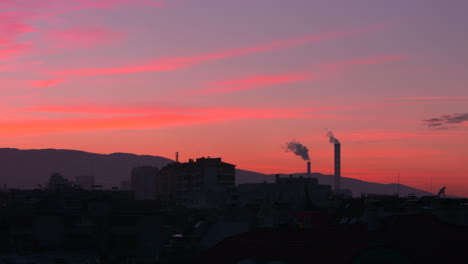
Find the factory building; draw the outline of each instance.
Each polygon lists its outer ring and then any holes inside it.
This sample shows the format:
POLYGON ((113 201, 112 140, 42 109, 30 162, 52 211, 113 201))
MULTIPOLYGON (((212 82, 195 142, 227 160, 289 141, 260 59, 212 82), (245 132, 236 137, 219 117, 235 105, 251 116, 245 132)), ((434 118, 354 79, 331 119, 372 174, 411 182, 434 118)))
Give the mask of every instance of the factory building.
POLYGON ((284 206, 293 209, 305 209, 326 208, 330 207, 330 198, 332 194, 332 190, 330 185, 320 185, 317 178, 305 178, 301 176, 297 177, 291 175, 288 177, 281 177, 277 174, 275 183, 257 183, 241 184, 237 186, 237 191, 239 195, 238 202, 240 206, 244 206, 248 204, 257 204, 263 207, 273 208, 279 206, 284 206))

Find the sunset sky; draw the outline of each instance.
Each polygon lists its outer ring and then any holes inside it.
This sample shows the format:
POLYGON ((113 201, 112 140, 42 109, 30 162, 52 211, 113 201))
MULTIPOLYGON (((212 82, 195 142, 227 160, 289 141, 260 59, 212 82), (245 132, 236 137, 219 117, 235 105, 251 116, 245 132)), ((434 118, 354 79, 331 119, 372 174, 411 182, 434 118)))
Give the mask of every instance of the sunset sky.
POLYGON ((26 149, 49 148, 74 149, 100 153, 123 152, 164 156, 172 159, 177 150, 182 161, 203 156, 221 157, 239 168, 265 173, 292 173, 305 171, 307 165, 301 158, 285 151, 285 143, 294 139, 309 147, 313 172, 333 173, 333 148, 325 135, 330 129, 342 143, 342 176, 383 183, 396 183, 398 171, 403 184, 434 192, 447 185, 447 194, 468 196, 468 14, 468 1, 396 0, 389 1, 271 0, 0 0, 0 146, 26 149))

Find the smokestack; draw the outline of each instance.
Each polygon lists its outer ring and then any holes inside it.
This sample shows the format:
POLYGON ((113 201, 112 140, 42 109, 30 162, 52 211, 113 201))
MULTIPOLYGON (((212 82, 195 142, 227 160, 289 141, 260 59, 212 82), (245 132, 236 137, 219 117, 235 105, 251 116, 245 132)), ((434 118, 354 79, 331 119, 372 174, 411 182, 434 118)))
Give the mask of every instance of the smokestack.
POLYGON ((311 163, 309 160, 307 163, 307 178, 310 178, 311 176, 311 163))
POLYGON ((177 151, 175 154, 175 159, 176 163, 180 162, 178 160, 179 153, 177 151))
POLYGON ((339 142, 335 142, 334 145, 334 157, 335 161, 334 166, 334 190, 337 191, 341 189, 341 146, 339 142))
POLYGON ((339 140, 334 136, 333 132, 329 131, 328 130, 327 135, 329 138, 329 142, 334 144, 334 161, 335 159, 334 166, 334 190, 337 191, 341 189, 341 148, 339 140))

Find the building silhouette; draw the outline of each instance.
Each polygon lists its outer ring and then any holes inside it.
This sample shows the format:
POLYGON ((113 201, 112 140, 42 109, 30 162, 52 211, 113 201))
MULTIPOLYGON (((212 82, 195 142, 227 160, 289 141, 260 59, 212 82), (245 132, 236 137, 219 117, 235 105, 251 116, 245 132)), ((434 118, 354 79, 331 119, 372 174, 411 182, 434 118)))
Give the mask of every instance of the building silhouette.
POLYGON ((94 184, 95 186, 95 177, 93 176, 78 176, 76 177, 75 178, 75 185, 80 188, 87 190, 92 190, 93 186, 94 184))
POLYGON ((135 196, 135 200, 154 200, 156 197, 156 179, 159 172, 158 168, 151 166, 144 166, 142 167, 138 167, 133 169, 131 173, 131 186, 135 196))
POLYGON ((123 180, 125 181, 121 181, 120 184, 120 190, 128 191, 132 190, 131 181, 127 180, 123 180))
POLYGON ((0 264, 2 259, 9 259, 13 263, 147 263, 154 263, 155 256, 159 254, 163 243, 167 238, 167 232, 164 228, 164 215, 158 211, 158 207, 156 201, 135 201, 130 192, 110 191, 88 191, 77 189, 58 189, 52 190, 15 191, 11 193, 6 205, 0 207, 0 264), (16 249, 9 258, 4 256, 1 250, 6 248, 16 249), (56 258, 57 262, 47 262, 47 256, 56 258))
POLYGON ((267 211, 273 209, 283 208, 289 211, 316 210, 330 208, 332 204, 330 198, 332 195, 332 189, 330 185, 320 185, 317 178, 294 177, 292 174, 287 177, 281 177, 277 174, 275 183, 257 183, 241 184, 237 186, 236 191, 237 196, 235 201, 230 201, 238 207, 255 206, 267 211))
POLYGON ((50 177, 47 185, 47 189, 52 190, 68 188, 72 188, 73 186, 72 182, 71 182, 60 174, 61 173, 53 173, 50 177))
POLYGON ((235 165, 224 162, 219 158, 202 157, 195 160, 191 159, 185 163, 176 162, 169 164, 162 168, 158 176, 157 183, 157 196, 162 201, 179 204, 190 207, 215 207, 219 206, 221 201, 227 199, 228 192, 227 191, 235 187, 235 165))

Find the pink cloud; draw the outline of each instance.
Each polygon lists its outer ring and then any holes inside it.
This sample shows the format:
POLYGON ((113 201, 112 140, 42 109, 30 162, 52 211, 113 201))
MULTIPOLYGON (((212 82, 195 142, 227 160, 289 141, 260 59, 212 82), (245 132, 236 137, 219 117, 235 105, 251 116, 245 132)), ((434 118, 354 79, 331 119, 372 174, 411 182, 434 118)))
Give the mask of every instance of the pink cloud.
POLYGON ((392 98, 392 99, 409 100, 430 100, 447 99, 468 99, 468 97, 452 97, 447 96, 443 97, 408 97, 392 98))
POLYGON ((87 48, 101 45, 109 43, 118 40, 121 34, 109 29, 98 26, 80 26, 61 30, 54 30, 45 32, 45 39, 50 42, 55 43, 55 48, 87 48))
POLYGON ((350 67, 362 65, 367 65, 380 64, 392 61, 404 59, 408 58, 408 56, 404 55, 384 55, 380 56, 375 56, 364 58, 355 59, 338 61, 327 63, 326 63, 319 65, 320 68, 328 70, 342 70, 350 67))
POLYGON ((282 84, 308 80, 312 78, 311 74, 299 73, 284 73, 286 74, 274 75, 265 75, 257 76, 241 79, 236 79, 217 82, 207 84, 206 86, 213 87, 205 89, 190 91, 182 91, 186 93, 207 94, 221 93, 238 91, 252 89, 272 85, 282 84))
POLYGON ((154 108, 142 109, 87 107, 69 107, 48 106, 25 109, 18 109, 19 112, 80 113, 105 114, 105 116, 97 117, 68 118, 60 119, 25 120, 21 121, 0 121, 0 137, 13 137, 23 135, 31 135, 85 131, 102 130, 129 129, 150 129, 171 126, 182 126, 218 122, 224 122, 229 120, 246 119, 265 119, 288 118, 330 118, 327 116, 315 116, 310 114, 310 109, 255 109, 233 108, 208 108, 204 109, 192 108, 154 108), (125 114, 132 114, 126 117, 125 114))
POLYGON ((29 108, 16 109, 16 111, 23 112, 51 113, 83 114, 108 115, 117 115, 140 114, 153 114, 157 113, 174 114, 185 110, 180 108, 162 107, 144 107, 128 108, 118 107, 120 108, 88 105, 65 106, 57 105, 49 105, 50 106, 27 107, 29 108))
POLYGON ((396 148, 394 149, 388 148, 384 149, 369 149, 358 152, 351 153, 346 156, 353 158, 398 158, 396 159, 414 157, 431 156, 445 154, 444 152, 436 150, 419 149, 401 148, 396 148))
POLYGON ((408 57, 401 55, 389 55, 385 56, 376 56, 358 59, 337 61, 320 65, 321 70, 315 72, 311 71, 293 72, 287 72, 276 75, 263 75, 237 79, 233 79, 205 84, 206 88, 195 90, 184 90, 180 92, 195 94, 211 94, 233 92, 237 91, 255 89, 267 86, 281 84, 310 80, 318 80, 332 73, 335 73, 347 70, 353 67, 362 65, 381 64, 390 61, 403 59, 408 57))
POLYGON ((230 120, 265 119, 298 118, 317 119, 350 119, 346 117, 330 114, 315 114, 318 108, 307 107, 301 108, 265 108, 261 109, 251 108, 200 108, 178 107, 125 107, 99 106, 90 104, 88 105, 73 105, 69 106, 57 105, 47 105, 32 107, 13 109, 12 111, 20 113, 39 113, 70 114, 80 116, 116 116, 125 117, 154 115, 175 116, 181 115, 198 116, 203 116, 207 118, 204 122, 222 122, 230 120))
MULTIPOLYGON (((26 44, 18 39, 26 33, 37 32, 42 32, 31 23, 44 20, 46 21, 57 15, 79 10, 92 8, 111 9, 121 7, 164 6, 163 2, 147 0, 103 0, 99 1, 91 0, 0 0, 0 32, 0 60, 5 60, 7 56, 11 58, 14 50, 16 55, 31 51, 32 47, 31 43, 26 44), (26 49, 18 50, 18 46, 29 46, 31 49, 26 49)), ((49 31, 46 35, 49 41, 55 42, 58 47, 92 46, 96 44, 103 44, 116 39, 118 34, 109 30, 97 27, 82 26, 66 30, 49 31)))
POLYGON ((23 43, 18 39, 22 36, 28 33, 35 32, 36 30, 34 27, 25 22, 25 18, 29 17, 30 13, 26 12, 0 12, 0 61, 10 60, 16 58, 17 56, 27 52, 31 50, 32 46, 26 43, 23 43))
POLYGON ((84 9, 96 8, 105 9, 112 9, 116 7, 125 6, 136 6, 134 7, 143 6, 164 6, 167 4, 165 2, 150 0, 98 0, 100 1, 92 0, 2 0, 0 3, 0 7, 5 8, 10 8, 26 10, 32 10, 30 9, 39 10, 50 10, 52 9, 66 11, 74 11, 84 9))
POLYGON ((17 44, 9 46, 8 47, 4 49, 0 49, 0 61, 8 60, 12 59, 13 56, 21 54, 31 50, 33 48, 29 45, 25 44, 17 44))
POLYGON ((0 72, 5 71, 6 71, 12 68, 13 67, 9 64, 5 63, 7 61, 11 61, 14 57, 16 55, 20 54, 25 51, 28 50, 26 47, 10 47, 7 49, 0 49, 0 72))
POLYGON ((49 119, 22 121, 4 121, 0 122, 0 133, 0 137, 12 137, 28 135, 35 135, 84 131, 103 130, 126 129, 135 129, 156 128, 171 125, 192 123, 193 122, 203 120, 200 116, 194 116, 172 115, 168 116, 158 115, 150 115, 146 116, 120 117, 90 118, 49 119))
POLYGON ((12 13, 0 13, 0 19, 2 22, 0 25, 0 46, 11 45, 15 45, 18 37, 30 32, 34 32, 35 28, 28 24, 23 21, 26 14, 19 12, 14 12, 16 13, 10 12, 12 13))
POLYGON ((55 75, 72 76, 94 76, 105 75, 126 74, 144 72, 170 71, 195 65, 205 62, 218 60, 241 56, 245 55, 282 49, 287 47, 301 45, 328 39, 343 37, 362 32, 364 30, 357 30, 317 35, 309 35, 299 38, 282 41, 271 42, 263 45, 241 48, 229 49, 197 56, 181 57, 158 59, 135 65, 131 65, 118 67, 100 68, 74 69, 51 72, 50 73, 55 75))
MULTIPOLYGON (((354 132, 346 134, 343 138, 348 140, 365 141, 393 140, 412 139, 421 139, 426 140, 429 138, 447 137, 447 133, 437 133, 415 132, 408 132, 386 131, 360 131, 358 132, 354 132)), ((451 135, 457 135, 452 133, 451 135)))
POLYGON ((147 0, 102 0, 98 2, 96 1, 89 1, 82 0, 78 1, 75 2, 78 2, 86 8, 98 8, 111 9, 117 6, 155 6, 160 7, 165 6, 168 4, 167 3, 159 1, 147 0))
POLYGON ((278 117, 284 114, 287 116, 303 116, 315 110, 315 108, 272 109, 270 108, 265 109, 223 108, 199 108, 177 107, 111 107, 91 105, 76 105, 72 106, 54 105, 44 105, 46 106, 41 106, 16 109, 17 112, 31 112, 54 113, 84 114, 107 115, 125 115, 148 114, 181 115, 179 114, 200 114, 210 116, 218 116, 234 118, 241 117, 251 117, 256 116, 267 117, 278 117))
POLYGON ((22 100, 34 98, 38 97, 41 94, 37 93, 27 93, 25 94, 19 94, 6 96, 7 99, 12 100, 20 99, 22 100))
POLYGON ((56 85, 61 83, 65 81, 65 79, 55 79, 51 80, 36 80, 30 81, 30 85, 37 88, 42 88, 56 85))

